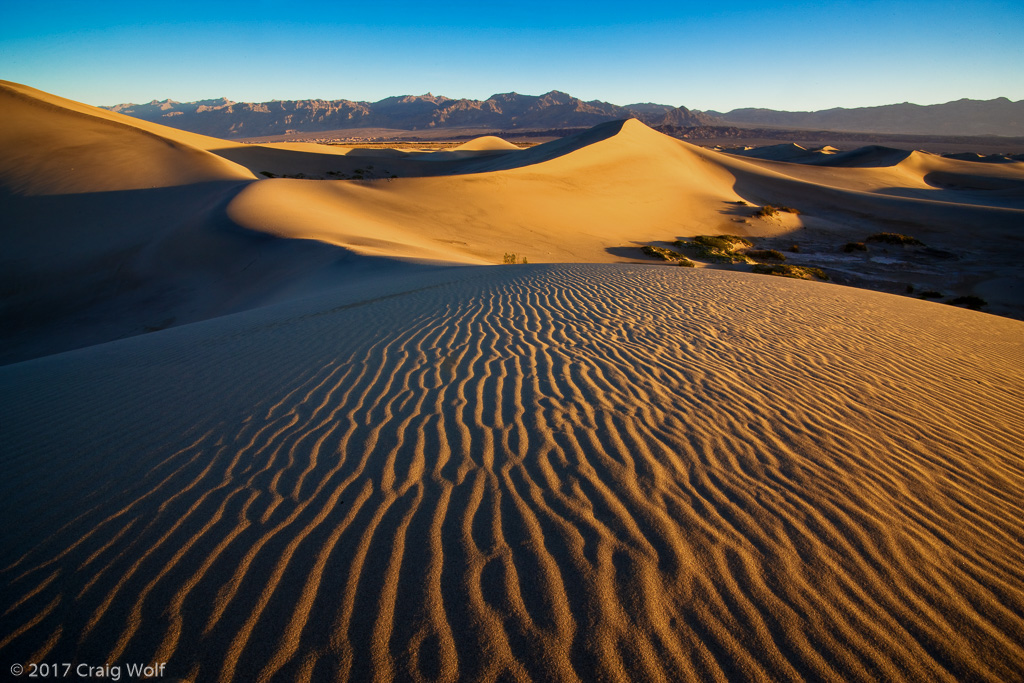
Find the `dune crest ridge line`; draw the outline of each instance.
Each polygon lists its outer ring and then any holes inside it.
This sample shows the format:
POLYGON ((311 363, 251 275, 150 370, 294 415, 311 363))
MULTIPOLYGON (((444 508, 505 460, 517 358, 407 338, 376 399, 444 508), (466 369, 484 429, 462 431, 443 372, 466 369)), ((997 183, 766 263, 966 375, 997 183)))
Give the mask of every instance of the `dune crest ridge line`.
POLYGON ((168 675, 202 681, 359 680, 629 679, 1012 680, 1024 667, 1023 449, 1024 322, 866 291, 738 273, 621 265, 547 265, 438 271, 403 287, 315 297, 0 368, 5 484, 0 653, 50 661, 166 661, 168 675))

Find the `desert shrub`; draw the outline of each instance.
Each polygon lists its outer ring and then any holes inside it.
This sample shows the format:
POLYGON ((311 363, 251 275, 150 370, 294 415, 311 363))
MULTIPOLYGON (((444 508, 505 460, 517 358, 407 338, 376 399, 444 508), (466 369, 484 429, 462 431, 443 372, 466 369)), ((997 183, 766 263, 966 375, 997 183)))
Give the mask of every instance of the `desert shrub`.
POLYGON ((884 232, 873 234, 866 238, 866 242, 876 242, 899 245, 922 246, 923 242, 913 237, 901 234, 884 232))
POLYGON ((744 252, 746 256, 756 259, 762 259, 782 261, 787 260, 784 254, 777 250, 771 249, 749 249, 744 252))
POLYGON ((750 205, 746 201, 742 200, 738 200, 734 202, 732 202, 732 203, 739 206, 746 206, 750 205))
POLYGON ((754 246, 752 242, 742 237, 731 235, 719 235, 715 236, 701 235, 693 238, 696 243, 712 248, 719 249, 726 251, 731 251, 737 248, 754 246))
POLYGON ((515 253, 508 253, 506 252, 503 257, 503 264, 515 264, 517 261, 517 257, 515 253))
POLYGON ((800 253, 801 249, 799 245, 800 244, 794 244, 789 247, 789 251, 792 253, 800 253))
POLYGON ((664 261, 673 262, 680 266, 689 267, 694 267, 694 263, 682 254, 666 248, 646 245, 640 249, 644 254, 664 261))
POLYGON ((753 272, 758 273, 798 279, 811 280, 815 278, 828 281, 828 277, 821 269, 812 267, 791 265, 787 264, 756 264, 753 268, 753 272))
POLYGON ((863 242, 850 242, 845 244, 842 250, 845 253, 851 253, 855 251, 867 251, 867 245, 863 242))
POLYGON ((980 310, 980 308, 987 305, 987 302, 983 299, 979 297, 971 295, 957 297, 947 302, 948 304, 965 307, 974 310, 980 310))
POLYGON ((735 249, 753 246, 749 240, 738 236, 726 235, 711 236, 703 235, 695 237, 692 241, 678 240, 672 243, 676 246, 694 250, 700 259, 720 263, 748 263, 749 259, 744 255, 736 252, 735 249))
POLYGON ((945 295, 937 291, 931 290, 927 290, 920 293, 919 297, 923 299, 936 299, 941 298, 945 295))
POLYGON ((277 175, 269 171, 261 171, 260 174, 268 178, 274 178, 278 177, 277 175))
POLYGON ((796 209, 782 205, 776 205, 766 204, 753 214, 755 217, 764 218, 774 216, 781 212, 789 213, 798 215, 802 212, 796 209))
POLYGON ((911 294, 914 293, 915 289, 913 285, 912 284, 908 284, 907 286, 906 284, 906 290, 905 290, 907 294, 911 294))

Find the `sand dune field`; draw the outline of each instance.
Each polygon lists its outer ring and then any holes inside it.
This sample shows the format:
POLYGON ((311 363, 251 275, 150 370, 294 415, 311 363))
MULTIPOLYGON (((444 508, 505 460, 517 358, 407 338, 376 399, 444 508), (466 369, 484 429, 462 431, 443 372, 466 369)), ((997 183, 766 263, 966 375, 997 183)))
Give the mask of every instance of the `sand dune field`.
POLYGON ((171 673, 192 680, 439 680, 619 679, 1012 680, 1024 668, 1023 440, 1024 323, 934 304, 818 283, 775 281, 740 273, 609 265, 454 269, 375 292, 328 295, 2 368, 6 459, 3 652, 39 661, 167 661, 171 673))
POLYGON ((1024 227, 1024 163, 994 164, 873 148, 781 161, 705 150, 625 120, 524 150, 490 137, 444 152, 362 150, 294 144, 244 145, 173 131, 6 82, 0 84, 0 208, 6 217, 0 261, 0 463, 5 474, 0 497, 0 662, 166 665, 166 681, 1014 681, 1024 676, 1024 323, 1020 251, 1024 227), (640 246, 720 233, 744 235, 763 248, 798 244, 787 262, 822 266, 834 283, 756 275, 750 265, 674 267, 646 258, 640 246), (925 287, 985 297, 987 313, 915 298, 925 287), (910 233, 925 245, 841 249, 876 232, 910 233), (766 203, 800 210, 756 217, 766 203), (498 265, 510 251, 530 264, 498 265))

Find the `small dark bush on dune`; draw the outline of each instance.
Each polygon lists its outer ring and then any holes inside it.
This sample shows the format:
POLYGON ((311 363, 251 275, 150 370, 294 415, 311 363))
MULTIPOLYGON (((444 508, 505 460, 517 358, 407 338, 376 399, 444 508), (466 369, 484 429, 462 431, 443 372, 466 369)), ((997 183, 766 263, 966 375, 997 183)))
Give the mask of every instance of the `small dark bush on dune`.
POLYGON ((754 217, 761 218, 771 217, 783 212, 798 215, 801 213, 799 210, 782 205, 776 205, 766 204, 753 214, 754 217))
POLYGON ((694 267, 694 263, 684 255, 666 248, 646 245, 640 249, 644 254, 664 261, 673 262, 677 265, 685 267, 694 267))
POLYGON ((867 245, 863 242, 851 242, 844 245, 843 250, 844 253, 851 253, 855 251, 867 251, 867 245))
POLYGON ((927 290, 920 293, 919 297, 923 299, 936 299, 941 298, 945 295, 937 291, 931 290, 927 290))
POLYGON ((756 259, 784 261, 786 258, 784 254, 777 250, 771 249, 748 249, 743 253, 748 257, 756 259))
POLYGON ((756 264, 753 268, 753 272, 763 274, 799 279, 810 280, 817 279, 827 281, 829 278, 821 269, 812 267, 790 265, 786 264, 756 264))
POLYGON ((794 244, 789 247, 789 251, 792 253, 800 253, 801 251, 799 244, 794 244))
POLYGON ((883 232, 885 233, 875 233, 866 238, 866 242, 873 242, 911 246, 923 246, 923 242, 913 237, 901 234, 883 232))
POLYGON ((983 299, 979 297, 971 295, 954 298, 947 303, 951 305, 965 307, 974 310, 980 310, 982 306, 987 306, 987 302, 983 299))

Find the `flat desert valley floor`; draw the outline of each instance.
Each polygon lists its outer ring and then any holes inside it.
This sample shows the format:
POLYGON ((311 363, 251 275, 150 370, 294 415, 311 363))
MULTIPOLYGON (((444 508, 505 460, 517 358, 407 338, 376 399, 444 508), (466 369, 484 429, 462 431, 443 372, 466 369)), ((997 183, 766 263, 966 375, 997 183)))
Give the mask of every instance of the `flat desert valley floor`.
POLYGON ((575 680, 1020 680, 1024 669, 1024 274, 1024 162, 990 163, 875 147, 836 153, 778 148, 754 157, 702 149, 626 120, 524 150, 492 137, 440 151, 361 149, 295 143, 239 144, 171 130, 6 82, 0 84, 0 208, 3 212, 0 461, 3 465, 0 663, 166 664, 167 681, 575 680), (640 249, 725 233, 786 254, 786 264, 822 268, 831 282, 776 277, 694 256, 693 269, 654 261, 640 249), (878 232, 914 236, 921 246, 866 241, 878 232), (966 295, 985 300, 982 312, 943 303, 966 295), (757 216, 765 204, 798 209, 757 216))

